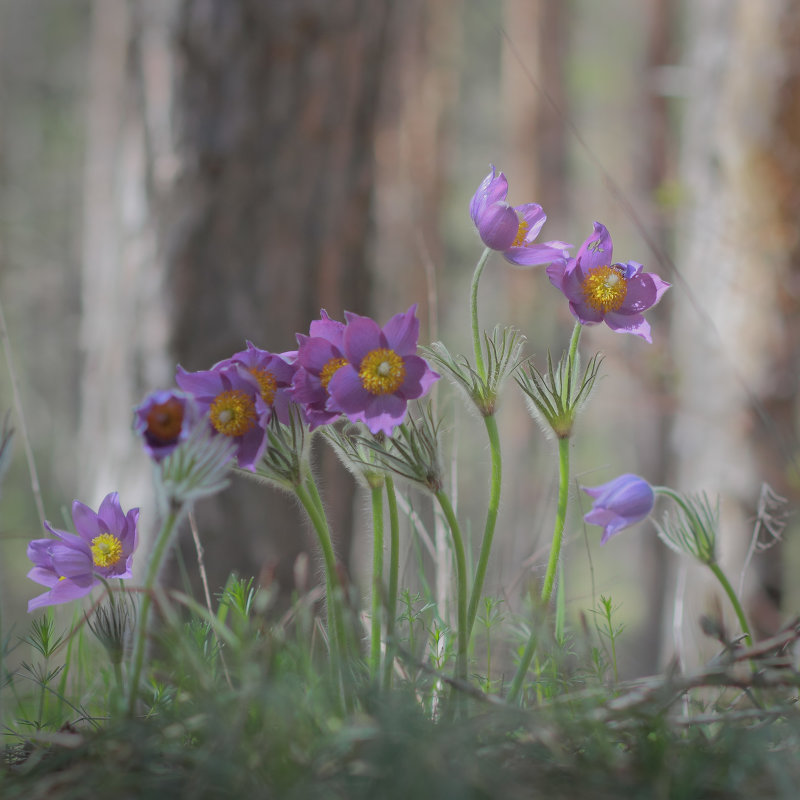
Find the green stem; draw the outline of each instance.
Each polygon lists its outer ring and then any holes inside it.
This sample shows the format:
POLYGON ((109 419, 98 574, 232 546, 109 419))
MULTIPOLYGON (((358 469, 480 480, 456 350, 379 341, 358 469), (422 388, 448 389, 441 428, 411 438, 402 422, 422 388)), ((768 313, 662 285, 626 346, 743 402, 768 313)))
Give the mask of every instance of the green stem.
MULTIPOLYGON (((542 607, 546 606, 550 601, 558 565, 566 518, 569 482, 569 449, 570 441, 567 437, 558 439, 559 457, 559 491, 555 527, 548 564, 541 595, 542 607)), ((509 703, 514 704, 518 700, 524 679, 536 650, 537 638, 534 629, 529 639, 515 675, 507 698, 509 703)))
POLYGON ((387 474, 385 481, 390 524, 390 549, 389 572, 386 617, 386 630, 387 650, 384 665, 383 687, 387 690, 391 688, 395 647, 394 643, 395 625, 397 613, 396 609, 399 579, 399 517, 397 501, 393 479, 387 474))
POLYGON ((435 494, 447 521, 451 533, 456 561, 457 603, 457 657, 455 674, 457 679, 466 681, 467 673, 467 607, 466 562, 464 546, 459 524, 449 499, 445 492, 440 490, 435 494))
POLYGON ((481 275, 490 255, 492 251, 490 248, 486 248, 480 258, 476 266, 472 279, 470 297, 471 320, 474 352, 477 372, 483 382, 486 378, 486 371, 483 358, 482 347, 478 317, 478 287, 481 275))
POLYGON ((541 595, 542 605, 546 606, 550 599, 552 592, 559 559, 561 546, 566 519, 569 482, 569 448, 570 442, 569 438, 562 438, 558 440, 559 458, 559 491, 555 526, 550 555, 541 595))
POLYGON ((381 485, 371 487, 373 527, 372 604, 371 632, 369 661, 371 674, 376 681, 379 677, 381 646, 381 620, 383 608, 383 559, 384 537, 383 506, 382 500, 383 492, 383 481, 381 485))
POLYGON ((136 637, 134 646, 131 679, 129 687, 128 713, 131 718, 134 714, 139 691, 139 682, 144 660, 149 611, 152 601, 152 591, 165 554, 178 520, 183 512, 184 506, 171 504, 169 512, 156 538, 152 551, 144 583, 136 637))
POLYGON ((501 494, 502 468, 501 449, 497 423, 494 414, 483 417, 489 439, 492 465, 490 496, 483 538, 474 580, 468 606, 466 634, 468 641, 472 631, 483 587, 495 530, 501 494))
POLYGON ((753 641, 749 626, 742 607, 729 581, 724 573, 716 562, 712 562, 709 566, 711 570, 717 578, 728 596, 736 614, 742 630, 745 635, 746 644, 751 647, 753 641))
POLYGON ((319 495, 314 481, 307 476, 305 483, 294 486, 296 495, 305 509, 314 528, 323 553, 326 569, 326 604, 328 611, 328 634, 333 650, 337 650, 342 658, 346 652, 346 640, 342 617, 338 604, 338 592, 340 588, 336 564, 336 560, 329 528, 324 512, 318 503, 319 495))

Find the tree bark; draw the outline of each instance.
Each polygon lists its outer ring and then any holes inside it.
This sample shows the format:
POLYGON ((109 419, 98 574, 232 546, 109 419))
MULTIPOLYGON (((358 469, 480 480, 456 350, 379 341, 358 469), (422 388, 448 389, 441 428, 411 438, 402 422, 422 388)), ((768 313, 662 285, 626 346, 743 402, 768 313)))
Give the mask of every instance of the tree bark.
MULTIPOLYGON (((687 29, 695 32, 690 98, 687 110, 683 174, 691 196, 678 259, 683 274, 675 290, 673 340, 679 370, 678 407, 673 430, 678 484, 681 489, 719 494, 721 503, 720 551, 723 565, 735 587, 750 540, 760 484, 766 480, 781 495, 789 492, 796 442, 798 319, 797 273, 800 254, 796 223, 800 202, 800 77, 798 66, 800 12, 794 3, 777 0, 754 4, 710 1, 691 5, 687 29)), ((700 644, 695 622, 699 614, 728 606, 702 574, 689 584, 682 651, 689 659, 700 644)), ((759 633, 775 629, 778 614, 766 596, 780 597, 780 573, 767 570, 749 585, 747 608, 759 633)), ((768 567, 768 560, 756 558, 757 566, 768 567)))

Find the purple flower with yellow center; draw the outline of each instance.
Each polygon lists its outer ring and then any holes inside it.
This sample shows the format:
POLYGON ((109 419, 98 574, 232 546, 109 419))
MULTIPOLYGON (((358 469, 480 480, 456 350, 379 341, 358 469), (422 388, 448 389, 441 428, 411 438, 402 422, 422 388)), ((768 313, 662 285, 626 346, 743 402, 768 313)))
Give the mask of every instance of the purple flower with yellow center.
POLYGON ((308 418, 310 430, 335 420, 342 414, 330 397, 328 386, 332 377, 339 369, 347 364, 343 348, 345 324, 331 319, 323 308, 321 312, 321 319, 312 321, 308 335, 296 334, 299 347, 297 357, 298 368, 293 379, 293 395, 295 400, 302 405, 308 418))
POLYGON ((283 424, 289 425, 289 404, 292 399, 292 381, 297 368, 295 351, 277 354, 258 348, 247 340, 245 350, 239 352, 215 365, 213 369, 219 369, 234 364, 240 365, 255 378, 261 388, 261 396, 264 402, 283 424))
POLYGON ((651 343, 650 324, 644 319, 643 312, 654 306, 670 285, 655 274, 643 272, 643 266, 637 262, 615 263, 613 259, 613 243, 608 230, 600 222, 595 222, 593 234, 582 244, 576 258, 563 262, 554 262, 546 269, 550 280, 568 299, 571 312, 582 325, 590 325, 604 322, 614 331, 634 334, 651 343))
POLYGON ((491 165, 490 171, 478 188, 470 202, 470 215, 485 246, 501 252, 509 263, 521 266, 532 266, 546 264, 568 257, 568 251, 571 245, 560 241, 551 241, 541 244, 534 243, 546 220, 546 215, 540 205, 532 203, 512 207, 506 200, 508 192, 508 181, 503 173, 495 174, 495 167, 491 165))
POLYGON ((266 429, 272 411, 263 398, 261 385, 256 377, 241 364, 232 363, 225 366, 216 366, 209 371, 188 372, 178 365, 176 380, 181 389, 193 396, 201 414, 208 414, 209 423, 217 433, 233 438, 237 444, 236 455, 239 467, 253 471, 267 446, 266 429))
POLYGON ((601 541, 602 545, 612 536, 647 517, 653 509, 655 497, 654 490, 647 481, 633 474, 624 474, 605 484, 595 487, 582 487, 582 489, 594 499, 592 508, 584 517, 585 522, 604 527, 601 541))
POLYGON ((407 312, 394 315, 382 329, 373 319, 345 312, 347 324, 343 334, 342 347, 347 363, 338 367, 326 385, 330 396, 327 405, 328 410, 340 410, 352 420, 364 422, 372 433, 382 432, 389 435, 405 416, 408 401, 423 396, 439 377, 416 352, 419 330, 415 303, 407 312))
POLYGON ((131 578, 132 559, 138 540, 138 508, 131 509, 126 513, 121 509, 118 494, 114 492, 107 495, 101 503, 97 513, 77 500, 72 505, 72 516, 77 535, 56 529, 46 522, 45 527, 55 538, 36 539, 28 544, 27 555, 34 565, 26 577, 50 589, 29 601, 28 612, 40 607, 71 601, 86 595, 102 580, 131 578))
POLYGON ((199 418, 198 410, 194 400, 191 396, 176 390, 152 392, 134 411, 134 429, 142 437, 145 451, 157 462, 169 455, 179 444, 187 439, 199 418))

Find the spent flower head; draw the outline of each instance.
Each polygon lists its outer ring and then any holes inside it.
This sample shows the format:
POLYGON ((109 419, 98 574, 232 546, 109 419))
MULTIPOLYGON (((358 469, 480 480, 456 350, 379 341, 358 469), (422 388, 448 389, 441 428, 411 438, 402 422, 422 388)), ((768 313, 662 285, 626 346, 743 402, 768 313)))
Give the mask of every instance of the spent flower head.
POLYGON ((77 500, 72 505, 72 515, 76 534, 56 529, 46 522, 45 527, 55 538, 36 539, 29 543, 27 553, 34 565, 27 575, 31 580, 48 587, 49 591, 29 601, 28 611, 44 606, 62 603, 85 596, 102 580, 131 578, 133 556, 138 540, 138 508, 131 509, 126 513, 122 511, 117 492, 112 492, 104 498, 97 512, 77 500))
POLYGON ((585 522, 604 527, 601 544, 603 544, 622 530, 646 518, 653 509, 655 497, 653 489, 647 481, 640 477, 632 474, 624 474, 607 483, 594 487, 580 487, 594 499, 592 508, 584 517, 585 522))
POLYGON ((603 322, 616 332, 631 333, 651 342, 650 325, 644 318, 643 312, 654 306, 670 285, 655 274, 643 272, 643 267, 639 262, 629 261, 624 263, 614 262, 612 239, 606 227, 595 221, 593 233, 582 244, 576 257, 565 261, 555 261, 546 268, 550 280, 568 299, 571 312, 582 325, 591 325, 603 322))
POLYGON ((470 215, 485 246, 493 250, 502 252, 507 261, 518 266, 532 266, 546 264, 566 258, 572 245, 559 241, 551 241, 535 245, 535 241, 546 220, 546 215, 539 204, 531 203, 513 207, 507 202, 508 182, 503 172, 496 174, 494 166, 490 164, 490 171, 477 189, 470 203, 470 215))
POLYGON ((420 356, 416 355, 419 332, 415 303, 407 312, 395 315, 381 328, 373 319, 346 312, 347 324, 343 334, 342 347, 347 363, 338 367, 326 386, 330 396, 326 407, 330 410, 341 410, 350 420, 363 422, 373 434, 381 431, 388 436, 405 417, 408 401, 425 395, 439 377, 420 356))

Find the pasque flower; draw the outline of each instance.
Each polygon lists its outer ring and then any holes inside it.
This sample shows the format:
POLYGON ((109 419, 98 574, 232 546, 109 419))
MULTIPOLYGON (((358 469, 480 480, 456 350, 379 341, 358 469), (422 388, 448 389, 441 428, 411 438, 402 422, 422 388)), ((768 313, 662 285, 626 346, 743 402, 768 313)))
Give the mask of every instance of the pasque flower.
POLYGON ((193 397, 177 390, 153 391, 134 411, 134 429, 142 438, 145 451, 157 462, 169 455, 177 446, 188 438, 194 426, 199 421, 199 413, 193 397))
POLYGON ((331 319, 323 308, 320 319, 311 322, 308 336, 298 333, 297 369, 293 378, 293 394, 295 401, 302 405, 306 413, 311 431, 321 425, 327 424, 338 418, 341 414, 330 397, 327 386, 334 374, 347 363, 344 353, 343 339, 345 328, 344 323, 331 319))
POLYGON ((28 611, 44 606, 62 603, 84 596, 103 579, 123 579, 131 577, 132 558, 138 541, 138 508, 131 509, 126 513, 122 511, 117 492, 107 495, 101 503, 97 513, 77 500, 72 505, 72 516, 77 535, 56 529, 46 522, 45 528, 55 537, 34 540, 29 543, 27 553, 34 566, 26 576, 50 590, 29 601, 28 611))
POLYGON ((540 244, 534 243, 546 220, 546 215, 540 205, 532 203, 512 207, 506 200, 508 192, 508 181, 503 173, 496 174, 493 164, 488 174, 477 189, 470 203, 470 215, 484 244, 490 249, 500 251, 510 263, 521 266, 535 266, 567 258, 570 245, 560 241, 551 241, 540 244))
POLYGON ((408 400, 422 397, 439 377, 416 352, 419 330, 415 303, 407 312, 394 315, 383 328, 370 318, 345 312, 347 323, 341 342, 347 363, 337 368, 326 386, 330 396, 326 406, 328 410, 339 410, 352 420, 364 422, 372 433, 383 432, 389 436, 405 416, 408 400))
POLYGON ((647 481, 633 474, 624 474, 605 484, 595 487, 582 487, 594 500, 592 508, 584 517, 586 523, 603 526, 604 530, 601 540, 602 545, 613 535, 647 517, 653 509, 655 497, 654 490, 647 481))
POLYGON ((234 364, 243 366, 258 382, 264 402, 283 424, 289 424, 289 404, 292 399, 292 381, 297 368, 295 361, 296 353, 292 352, 277 354, 258 348, 247 340, 245 349, 216 364, 213 369, 218 370, 234 364))
POLYGON ((176 380, 181 389, 193 396, 202 414, 207 414, 210 425, 219 434, 230 437, 237 442, 236 457, 240 468, 254 470, 267 445, 266 428, 272 413, 270 407, 264 400, 262 387, 256 376, 241 364, 231 363, 226 366, 217 366, 207 371, 189 372, 178 365, 176 380))
POLYGON ((555 261, 548 266, 547 272, 551 281, 568 299, 571 312, 581 324, 588 325, 605 322, 612 330, 637 335, 651 343, 650 326, 642 313, 656 304, 670 285, 655 274, 643 272, 643 266, 637 262, 614 263, 613 258, 613 243, 608 230, 600 222, 594 222, 594 232, 581 246, 576 257, 567 261, 555 261))

